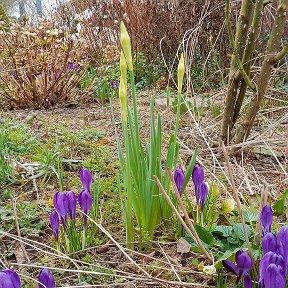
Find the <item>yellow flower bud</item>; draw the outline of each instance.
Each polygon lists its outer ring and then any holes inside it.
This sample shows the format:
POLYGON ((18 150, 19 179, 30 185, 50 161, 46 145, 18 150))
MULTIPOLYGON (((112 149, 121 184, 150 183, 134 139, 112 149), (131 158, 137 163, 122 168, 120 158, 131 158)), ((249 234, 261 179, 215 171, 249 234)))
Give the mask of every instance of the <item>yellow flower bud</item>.
POLYGON ((216 203, 219 198, 220 194, 219 189, 216 183, 213 183, 212 185, 212 189, 211 198, 213 203, 216 203))
POLYGON ((127 89, 127 65, 123 51, 121 51, 120 62, 120 66, 121 78, 123 78, 126 89, 127 89))
POLYGON ((49 207, 53 208, 54 206, 52 198, 50 198, 49 197, 48 202, 49 207))
POLYGON ((224 214, 228 214, 232 212, 234 210, 235 206, 236 203, 235 203, 234 199, 230 198, 226 199, 222 202, 222 204, 221 209, 224 214))
POLYGON ((125 123, 127 123, 127 90, 125 84, 125 78, 124 80, 121 76, 119 87, 119 95, 121 108, 122 118, 125 123))
POLYGON ((182 51, 180 59, 178 66, 178 94, 181 94, 182 92, 183 80, 185 71, 184 54, 182 51))
POLYGON ((131 50, 131 40, 124 23, 121 20, 120 29, 120 42, 125 56, 129 71, 133 71, 132 53, 131 50))

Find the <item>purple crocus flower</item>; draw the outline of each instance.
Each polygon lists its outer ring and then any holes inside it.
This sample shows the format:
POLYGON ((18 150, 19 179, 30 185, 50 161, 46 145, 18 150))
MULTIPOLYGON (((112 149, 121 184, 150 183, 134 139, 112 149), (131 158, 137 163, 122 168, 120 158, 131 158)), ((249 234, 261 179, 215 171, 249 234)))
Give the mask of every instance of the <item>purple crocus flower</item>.
POLYGON ((68 212, 68 198, 65 192, 58 192, 54 195, 53 200, 53 202, 55 210, 57 211, 60 216, 63 226, 65 234, 66 232, 66 220, 68 212))
POLYGON ((273 233, 269 232, 263 237, 262 244, 262 255, 264 255, 269 252, 277 252, 277 239, 275 235, 273 233))
POLYGON ((80 171, 80 179, 84 188, 84 190, 88 191, 90 194, 91 188, 91 186, 93 179, 92 173, 86 168, 82 168, 80 171))
POLYGON ((196 163, 193 169, 192 175, 192 179, 195 187, 197 187, 201 185, 204 181, 204 172, 202 168, 201 168, 199 164, 196 163))
POLYGON ((180 195, 180 196, 182 195, 182 191, 184 183, 185 177, 183 170, 181 167, 179 167, 175 170, 174 175, 174 180, 176 184, 178 192, 180 195))
POLYGON ((39 285, 38 283, 38 288, 54 288, 56 286, 54 278, 52 274, 50 273, 48 269, 44 268, 43 268, 40 273, 38 279, 39 285))
POLYGON ((13 270, 10 269, 0 270, 0 288, 20 288, 21 286, 19 275, 13 270))
POLYGON ((252 266, 252 261, 250 257, 247 253, 242 250, 238 250, 240 251, 237 251, 235 256, 236 264, 229 260, 223 260, 222 262, 224 267, 228 269, 230 272, 234 273, 237 277, 237 283, 243 275, 248 275, 249 272, 252 266))
POLYGON ((82 190, 79 194, 78 196, 78 200, 80 207, 81 211, 86 214, 85 216, 84 214, 84 230, 86 229, 87 217, 88 216, 86 216, 89 212, 91 208, 92 204, 92 198, 91 194, 87 191, 86 190, 82 190))
POLYGON ((71 220, 75 221, 76 219, 76 206, 77 202, 75 193, 71 191, 70 190, 67 194, 68 204, 68 212, 71 219, 71 220))
POLYGON ((263 235, 267 234, 267 233, 271 232, 271 227, 272 223, 273 213, 271 207, 269 205, 265 205, 262 210, 260 215, 260 219, 263 230, 263 235))
MULTIPOLYGON (((266 288, 264 279, 267 272, 267 268, 272 264, 274 264, 278 267, 281 266, 283 270, 284 278, 286 278, 286 271, 285 267, 286 265, 284 260, 282 256, 279 254, 272 252, 267 252, 262 258, 260 262, 259 277, 259 287, 262 288, 266 288)), ((276 287, 278 288, 278 286, 273 286, 276 287)))
POLYGON ((54 210, 55 211, 51 212, 50 217, 50 222, 53 233, 57 242, 58 242, 59 234, 59 217, 58 213, 54 210))

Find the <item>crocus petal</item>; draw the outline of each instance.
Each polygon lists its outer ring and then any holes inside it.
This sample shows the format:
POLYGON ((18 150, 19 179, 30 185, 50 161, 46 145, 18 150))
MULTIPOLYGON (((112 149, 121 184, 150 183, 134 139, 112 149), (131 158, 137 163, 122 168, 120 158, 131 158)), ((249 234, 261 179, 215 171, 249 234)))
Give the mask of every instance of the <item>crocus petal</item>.
POLYGON ((20 288, 21 285, 19 275, 13 270, 9 269, 5 269, 5 270, 0 271, 0 288, 20 288))
POLYGON ((238 270, 237 265, 229 260, 223 260, 222 262, 224 267, 236 275, 238 275, 238 270))
POLYGON ((270 264, 267 268, 265 272, 264 279, 264 287, 267 288, 285 288, 286 286, 286 278, 285 273, 282 267, 275 264, 270 264))
POLYGON ((267 233, 271 232, 271 227, 272 223, 273 213, 271 207, 269 205, 265 205, 262 210, 261 212, 260 219, 263 230, 263 235, 267 234, 267 233))
POLYGON ((245 252, 241 250, 239 250, 236 254, 235 259, 236 257, 236 262, 238 270, 239 268, 239 273, 238 277, 240 277, 244 274, 247 274, 250 270, 252 266, 252 261, 249 255, 245 252))
POLYGON ((67 193, 68 205, 68 209, 69 215, 71 219, 71 220, 75 221, 76 219, 76 206, 77 202, 75 193, 71 191, 67 193))
MULTIPOLYGON (((82 190, 79 194, 78 196, 78 200, 80 207, 81 211, 85 213, 86 214, 88 214, 91 208, 92 204, 92 198, 91 194, 87 191, 86 190, 82 190)), ((86 227, 87 217, 88 216, 84 215, 84 230, 86 227)))
POLYGON ((53 202, 55 210, 58 212, 61 217, 65 218, 68 212, 68 201, 66 193, 62 192, 58 192, 54 195, 53 200, 53 202))
POLYGON ((262 244, 262 255, 264 255, 269 252, 271 251, 273 252, 277 252, 277 239, 275 235, 273 233, 269 232, 263 237, 262 244))
POLYGON ((85 190, 87 190, 89 193, 91 190, 91 185, 93 180, 92 173, 86 168, 82 168, 80 171, 80 179, 85 190))
POLYGON ((182 191, 185 179, 185 176, 182 168, 180 167, 179 167, 175 170, 174 175, 174 180, 176 184, 178 191, 178 192, 180 195, 180 196, 182 195, 182 191))
POLYGON ((58 213, 54 210, 55 211, 51 212, 50 217, 50 222, 53 233, 57 242, 58 242, 59 234, 59 217, 58 213))
POLYGON ((283 258, 286 264, 286 269, 288 265, 288 226, 283 226, 279 231, 277 235, 277 244, 278 252, 283 258))
POLYGON ((199 196, 198 195, 199 199, 199 200, 202 211, 203 211, 204 207, 208 194, 208 186, 204 181, 199 187, 199 192, 198 190, 199 196))
POLYGON ((66 193, 62 192, 58 192, 54 195, 53 200, 53 202, 55 210, 57 211, 61 218, 62 224, 63 224, 64 232, 66 232, 66 220, 68 212, 68 199, 66 193))
POLYGON ((38 279, 38 288, 54 288, 56 286, 55 281, 53 276, 49 271, 48 269, 44 268, 43 268, 40 273, 38 279))
POLYGON ((249 275, 245 275, 244 278, 243 285, 244 283, 244 288, 253 288, 253 284, 251 279, 249 275))
POLYGON ((200 164, 195 164, 194 169, 193 167, 192 178, 193 182, 195 187, 199 186, 203 183, 204 179, 204 173, 203 169, 198 165, 200 164))

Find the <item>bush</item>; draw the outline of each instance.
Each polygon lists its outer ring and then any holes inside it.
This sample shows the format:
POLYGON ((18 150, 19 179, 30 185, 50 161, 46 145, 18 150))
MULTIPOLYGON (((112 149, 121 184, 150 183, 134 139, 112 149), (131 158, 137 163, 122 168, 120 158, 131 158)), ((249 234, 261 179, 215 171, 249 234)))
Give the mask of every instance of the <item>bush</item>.
POLYGON ((11 23, 7 30, 7 27, 0 30, 0 68, 1 72, 0 85, 0 103, 5 109, 24 108, 28 107, 35 108, 46 108, 61 103, 67 103, 78 99, 82 99, 89 91, 90 85, 86 85, 86 89, 82 89, 81 82, 86 73, 87 62, 83 57, 82 52, 81 43, 59 27, 52 21, 43 20, 37 28, 29 24, 11 23))

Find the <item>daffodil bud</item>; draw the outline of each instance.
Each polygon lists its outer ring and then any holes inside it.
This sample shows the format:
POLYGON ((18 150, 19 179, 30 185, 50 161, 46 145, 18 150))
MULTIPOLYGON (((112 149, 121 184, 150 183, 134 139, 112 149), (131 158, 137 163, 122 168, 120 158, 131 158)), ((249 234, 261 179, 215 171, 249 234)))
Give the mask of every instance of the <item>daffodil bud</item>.
POLYGON ((234 210, 235 206, 236 203, 235 203, 234 199, 230 198, 226 199, 222 202, 222 204, 221 209, 224 214, 228 214, 232 212, 234 210))
POLYGON ((127 65, 123 51, 121 51, 120 62, 120 67, 121 77, 124 81, 124 83, 127 90, 127 65))
POLYGON ((122 114, 122 118, 125 123, 127 123, 127 90, 125 86, 125 81, 121 76, 119 87, 119 94, 121 109, 122 114))
POLYGON ((185 71, 184 54, 182 51, 180 59, 178 66, 178 94, 181 94, 182 92, 183 80, 185 71))
POLYGON ((120 42, 125 56, 129 71, 133 71, 132 53, 131 50, 131 40, 124 23, 121 20, 120 27, 120 42))

